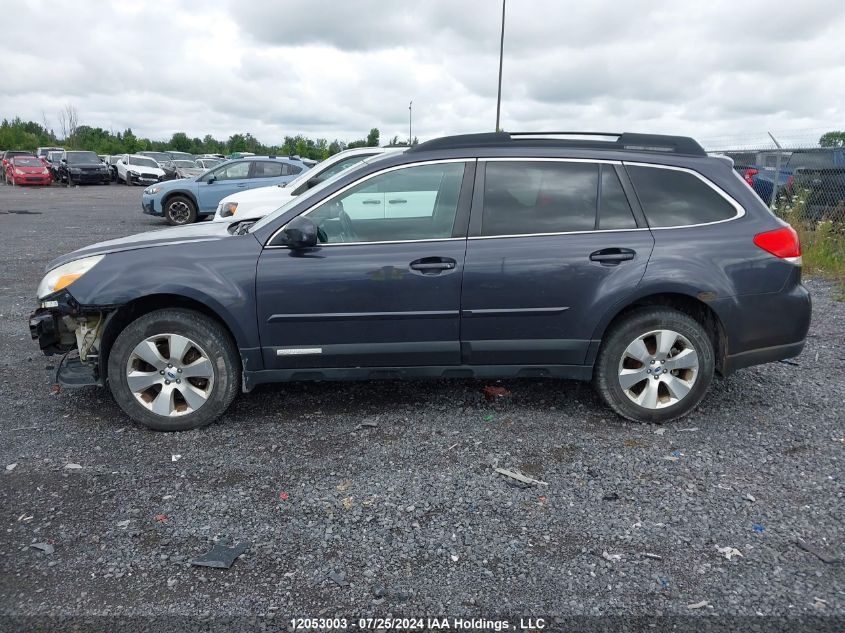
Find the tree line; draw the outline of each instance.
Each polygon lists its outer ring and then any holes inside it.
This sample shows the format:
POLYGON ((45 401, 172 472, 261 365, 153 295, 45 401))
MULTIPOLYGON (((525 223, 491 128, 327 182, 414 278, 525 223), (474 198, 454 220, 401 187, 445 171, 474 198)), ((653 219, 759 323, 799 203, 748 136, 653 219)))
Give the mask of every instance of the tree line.
MULTIPOLYGON (((364 138, 346 142, 337 139, 330 141, 323 138, 312 139, 301 134, 285 136, 280 145, 265 145, 248 132, 232 134, 227 140, 216 139, 211 135, 191 138, 184 132, 175 132, 169 140, 154 140, 136 136, 130 128, 116 132, 98 127, 79 124, 77 111, 71 106, 67 106, 59 115, 59 134, 47 125, 46 116, 42 122, 25 121, 18 117, 3 120, 0 124, 0 150, 9 149, 33 150, 37 147, 58 145, 67 149, 89 150, 99 154, 113 155, 143 151, 160 151, 171 150, 187 152, 193 154, 229 154, 237 152, 251 152, 257 154, 296 155, 316 160, 322 160, 342 150, 355 147, 380 146, 380 133, 378 128, 372 128, 364 138)), ((401 141, 395 136, 390 143, 396 145, 408 145, 407 141, 401 141)))

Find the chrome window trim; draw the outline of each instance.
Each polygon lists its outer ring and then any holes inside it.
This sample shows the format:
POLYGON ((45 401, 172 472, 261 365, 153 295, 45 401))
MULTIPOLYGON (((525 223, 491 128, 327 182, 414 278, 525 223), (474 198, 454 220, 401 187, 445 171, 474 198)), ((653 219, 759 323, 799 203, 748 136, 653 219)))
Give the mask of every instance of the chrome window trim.
MULTIPOLYGON (((660 169, 664 169, 684 172, 695 176, 733 206, 736 211, 734 216, 726 219, 709 222, 661 227, 648 227, 653 231, 700 227, 713 225, 736 220, 745 216, 747 212, 742 205, 722 189, 706 177, 699 172, 693 169, 684 167, 649 163, 626 161, 622 161, 622 165, 629 166, 627 165, 660 169)), ((636 192, 636 186, 634 188, 636 192)))
POLYGON ((650 229, 646 227, 640 227, 632 229, 606 229, 560 232, 540 233, 518 234, 487 236, 473 236, 466 239, 472 240, 483 240, 509 238, 532 237, 539 237, 569 235, 594 234, 621 233, 632 232, 649 231, 650 229))
MULTIPOLYGON (((714 183, 696 170, 686 167, 631 161, 583 158, 541 157, 490 157, 439 159, 399 165, 371 174, 366 177, 354 182, 309 208, 298 216, 306 216, 322 204, 343 193, 347 190, 378 175, 409 167, 445 163, 466 163, 474 160, 478 162, 561 162, 627 165, 679 171, 689 173, 703 182, 734 207, 737 213, 732 217, 711 222, 663 227, 640 227, 632 229, 606 229, 543 233, 534 233, 488 236, 476 236, 456 238, 430 238, 415 240, 403 240, 322 244, 321 247, 408 243, 446 241, 504 239, 524 237, 539 237, 604 233, 617 233, 694 228, 730 222, 745 216, 746 212, 742 205, 714 183)), ((283 225, 271 237, 268 243, 275 239, 276 235, 284 229, 283 225)), ((288 246, 265 246, 265 248, 288 249, 288 246)))
POLYGON ((619 160, 605 159, 554 157, 529 157, 523 156, 521 157, 482 157, 478 158, 478 162, 501 162, 505 161, 510 162, 560 162, 583 163, 623 165, 623 161, 619 160))
MULTIPOLYGON (((436 164, 455 163, 468 163, 478 160, 475 158, 464 158, 439 159, 402 164, 391 167, 375 172, 355 181, 316 203, 295 217, 305 217, 318 207, 342 194, 353 187, 357 186, 377 176, 406 168, 436 164)), ((409 243, 424 242, 466 240, 465 236, 458 238, 427 238, 416 240, 402 240, 367 242, 357 242, 326 244, 320 244, 319 247, 338 246, 347 246, 381 244, 409 243)), ((272 249, 289 249, 289 247, 281 245, 269 245, 285 227, 287 223, 274 232, 263 248, 272 249)))

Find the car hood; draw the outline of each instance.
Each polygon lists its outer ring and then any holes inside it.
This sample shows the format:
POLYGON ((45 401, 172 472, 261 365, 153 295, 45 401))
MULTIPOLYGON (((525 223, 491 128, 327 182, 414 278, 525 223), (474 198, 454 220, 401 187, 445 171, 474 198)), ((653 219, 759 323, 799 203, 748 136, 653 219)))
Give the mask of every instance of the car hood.
POLYGON ((95 162, 80 162, 68 163, 67 165, 69 169, 76 168, 92 168, 105 167, 104 163, 100 161, 95 162))
POLYGON ((227 230, 229 224, 202 222, 185 226, 150 231, 112 240, 96 243, 82 248, 54 259, 46 267, 47 271, 68 262, 88 256, 114 253, 123 251, 201 241, 214 241, 233 237, 227 230))
POLYGON ((154 174, 158 176, 162 176, 166 173, 164 170, 158 167, 151 167, 143 165, 127 165, 127 171, 133 171, 139 173, 150 173, 154 174))
POLYGON ((44 166, 30 166, 14 165, 15 169, 17 169, 26 173, 38 173, 43 172, 44 166))
POLYGON ((197 177, 193 177, 164 181, 153 185, 160 190, 154 195, 161 196, 167 192, 178 189, 181 189, 193 192, 197 191, 192 187, 195 186, 197 177))
POLYGON ((203 174, 206 170, 199 168, 178 168, 176 171, 181 174, 186 178, 198 176, 203 174))
POLYGON ((290 197, 293 188, 289 188, 290 182, 288 185, 283 187, 275 185, 239 191, 223 198, 219 203, 237 202, 239 205, 247 203, 251 204, 253 203, 264 204, 274 202, 278 200, 280 204, 287 201, 290 197))

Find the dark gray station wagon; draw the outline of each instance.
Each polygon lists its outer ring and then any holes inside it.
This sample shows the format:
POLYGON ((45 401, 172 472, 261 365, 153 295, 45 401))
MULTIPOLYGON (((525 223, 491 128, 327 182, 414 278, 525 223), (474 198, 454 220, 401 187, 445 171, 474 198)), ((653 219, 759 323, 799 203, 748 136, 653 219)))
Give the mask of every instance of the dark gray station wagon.
POLYGON ((714 375, 800 354, 810 322, 810 298, 802 284, 800 248, 795 231, 773 216, 723 158, 710 157, 690 138, 634 134, 602 135, 590 141, 552 135, 495 133, 438 138, 405 151, 373 158, 318 185, 258 222, 210 223, 151 232, 85 247, 52 262, 38 290, 38 306, 29 323, 45 354, 66 353, 56 374, 64 385, 107 384, 121 407, 131 418, 153 429, 179 430, 204 426, 222 414, 238 392, 266 382, 436 377, 552 377, 592 381, 607 405, 624 418, 655 423, 679 418, 700 403, 714 375))

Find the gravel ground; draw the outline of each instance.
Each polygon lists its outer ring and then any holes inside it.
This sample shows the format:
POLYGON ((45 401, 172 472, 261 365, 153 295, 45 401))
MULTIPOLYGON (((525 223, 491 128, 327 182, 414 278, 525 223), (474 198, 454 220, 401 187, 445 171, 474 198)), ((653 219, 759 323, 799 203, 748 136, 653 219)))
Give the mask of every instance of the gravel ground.
POLYGON ((0 613, 7 615, 6 630, 47 630, 49 622, 32 616, 121 616, 106 627, 138 630, 150 616, 205 617, 277 616, 275 622, 291 616, 369 615, 528 616, 695 616, 694 625, 765 615, 768 628, 788 617, 815 616, 810 629, 845 626, 845 565, 828 559, 845 555, 843 460, 845 449, 845 307, 828 281, 808 280, 815 306, 807 348, 795 362, 768 364, 717 381, 699 409, 682 421, 661 427, 626 423, 603 409, 587 384, 538 380, 505 381, 511 394, 488 402, 478 381, 386 382, 266 386, 238 399, 221 421, 201 431, 159 435, 131 424, 105 391, 93 387, 50 395, 50 359, 41 355, 26 328, 36 286, 48 259, 85 244, 159 227, 163 223, 140 213, 140 188, 106 187, 28 189, 0 186, 0 336, 2 340, 0 448, 0 613), (219 540, 248 541, 252 547, 227 570, 199 568, 188 563, 219 540), (496 466, 516 470, 546 483, 520 488, 493 471, 496 466), (829 561, 795 546, 800 537, 829 561), (51 544, 52 554, 30 547, 34 543, 51 544))

